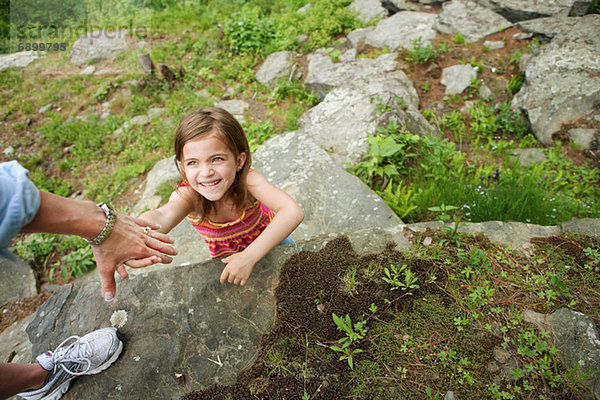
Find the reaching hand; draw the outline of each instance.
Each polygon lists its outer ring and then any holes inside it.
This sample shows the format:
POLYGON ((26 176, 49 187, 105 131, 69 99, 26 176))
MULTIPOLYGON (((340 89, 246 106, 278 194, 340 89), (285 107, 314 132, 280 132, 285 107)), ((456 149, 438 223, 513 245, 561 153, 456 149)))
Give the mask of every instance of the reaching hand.
POLYGON ((227 264, 224 269, 220 277, 220 282, 223 283, 227 282, 243 286, 245 285, 251 274, 255 264, 255 262, 251 260, 241 252, 224 258, 223 257, 222 262, 227 264))
POLYGON ((93 251, 101 279, 102 292, 106 301, 110 301, 114 298, 116 286, 114 276, 115 270, 125 279, 128 275, 124 267, 125 262, 129 266, 137 268, 148 266, 157 263, 169 263, 173 260, 170 256, 178 253, 171 245, 174 241, 170 236, 154 231, 160 227, 150 222, 124 215, 118 214, 113 230, 106 240, 100 245, 92 246, 93 251), (148 234, 144 233, 143 227, 148 227, 152 229, 148 234))

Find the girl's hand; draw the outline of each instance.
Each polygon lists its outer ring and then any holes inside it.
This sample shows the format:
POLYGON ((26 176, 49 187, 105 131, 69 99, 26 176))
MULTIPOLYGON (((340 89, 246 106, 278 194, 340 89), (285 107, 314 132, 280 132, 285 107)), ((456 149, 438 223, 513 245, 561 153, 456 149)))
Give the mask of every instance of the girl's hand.
POLYGON ((224 269, 220 277, 220 282, 223 284, 227 282, 243 286, 245 285, 251 274, 255 264, 255 262, 241 252, 224 258, 223 257, 222 262, 227 264, 224 269))

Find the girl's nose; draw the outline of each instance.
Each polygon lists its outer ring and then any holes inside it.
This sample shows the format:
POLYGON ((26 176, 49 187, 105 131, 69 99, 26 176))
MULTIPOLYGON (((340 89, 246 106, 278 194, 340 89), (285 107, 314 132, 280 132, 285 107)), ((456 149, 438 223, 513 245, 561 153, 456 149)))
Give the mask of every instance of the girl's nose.
POLYGON ((212 175, 214 172, 211 166, 209 165, 207 165, 202 167, 200 173, 201 171, 202 176, 203 176, 207 177, 212 175))

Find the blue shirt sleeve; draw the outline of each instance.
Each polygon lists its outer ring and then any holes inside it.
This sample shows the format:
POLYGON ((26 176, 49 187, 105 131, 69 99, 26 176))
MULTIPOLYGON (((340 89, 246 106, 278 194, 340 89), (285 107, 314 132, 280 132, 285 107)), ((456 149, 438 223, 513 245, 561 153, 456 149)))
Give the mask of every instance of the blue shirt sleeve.
POLYGON ((28 177, 28 171, 24 168, 16 161, 0 163, 0 253, 6 254, 12 239, 23 227, 33 220, 39 209, 40 205, 40 196, 39 191, 33 183, 28 177))

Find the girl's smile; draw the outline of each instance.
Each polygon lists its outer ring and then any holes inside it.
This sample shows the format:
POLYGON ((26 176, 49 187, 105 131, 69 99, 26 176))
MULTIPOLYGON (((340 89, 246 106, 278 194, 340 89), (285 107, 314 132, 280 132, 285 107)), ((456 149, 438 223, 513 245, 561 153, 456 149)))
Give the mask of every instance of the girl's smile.
POLYGON ((213 201, 226 200, 224 196, 235 181, 237 171, 242 168, 246 159, 245 153, 241 153, 237 158, 224 142, 215 135, 211 134, 188 142, 183 146, 182 167, 190 186, 208 200, 213 201))

